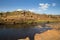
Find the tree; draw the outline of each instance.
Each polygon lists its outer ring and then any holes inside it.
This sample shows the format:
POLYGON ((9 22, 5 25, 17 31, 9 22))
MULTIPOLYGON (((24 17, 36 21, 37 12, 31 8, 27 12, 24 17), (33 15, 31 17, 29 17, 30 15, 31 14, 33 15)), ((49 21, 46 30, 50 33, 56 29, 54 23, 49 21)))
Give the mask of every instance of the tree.
POLYGON ((3 15, 3 13, 0 13, 1 18, 3 15))

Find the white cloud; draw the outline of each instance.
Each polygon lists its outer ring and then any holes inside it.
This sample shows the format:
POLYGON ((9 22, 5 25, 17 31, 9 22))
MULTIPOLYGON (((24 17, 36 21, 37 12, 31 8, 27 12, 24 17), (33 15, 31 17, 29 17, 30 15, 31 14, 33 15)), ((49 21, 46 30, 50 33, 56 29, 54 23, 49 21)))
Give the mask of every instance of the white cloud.
POLYGON ((46 3, 39 3, 39 8, 42 10, 47 10, 49 8, 50 4, 46 3))
POLYGON ((22 9, 18 9, 15 11, 22 11, 22 9))
POLYGON ((39 13, 39 11, 41 10, 37 9, 31 8, 33 9, 28 9, 28 11, 33 12, 39 13))
POLYGON ((56 7, 56 3, 52 3, 53 8, 55 5, 56 7))
POLYGON ((47 3, 39 3, 39 6, 40 10, 46 10, 51 7, 55 7, 56 5, 56 3, 49 4, 47 3))
POLYGON ((36 10, 32 9, 28 9, 28 11, 34 12, 36 10))

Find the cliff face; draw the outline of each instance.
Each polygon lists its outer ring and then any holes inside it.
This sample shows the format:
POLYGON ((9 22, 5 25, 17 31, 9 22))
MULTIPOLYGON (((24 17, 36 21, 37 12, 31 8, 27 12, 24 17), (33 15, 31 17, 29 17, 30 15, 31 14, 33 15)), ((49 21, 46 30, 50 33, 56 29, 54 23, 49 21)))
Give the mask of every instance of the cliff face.
POLYGON ((28 22, 28 23, 35 22, 48 22, 46 21, 53 22, 59 22, 60 20, 60 16, 58 15, 52 15, 40 14, 35 13, 28 11, 16 11, 12 12, 0 13, 0 23, 14 23, 12 22, 17 23, 28 22))

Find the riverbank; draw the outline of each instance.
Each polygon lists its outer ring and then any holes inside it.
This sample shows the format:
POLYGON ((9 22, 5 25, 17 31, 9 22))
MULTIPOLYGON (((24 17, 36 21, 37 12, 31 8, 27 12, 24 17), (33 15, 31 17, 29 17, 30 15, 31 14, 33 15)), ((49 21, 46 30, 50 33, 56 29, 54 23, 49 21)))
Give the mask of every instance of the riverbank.
POLYGON ((58 23, 53 23, 45 24, 48 26, 55 29, 60 30, 60 22, 58 23))

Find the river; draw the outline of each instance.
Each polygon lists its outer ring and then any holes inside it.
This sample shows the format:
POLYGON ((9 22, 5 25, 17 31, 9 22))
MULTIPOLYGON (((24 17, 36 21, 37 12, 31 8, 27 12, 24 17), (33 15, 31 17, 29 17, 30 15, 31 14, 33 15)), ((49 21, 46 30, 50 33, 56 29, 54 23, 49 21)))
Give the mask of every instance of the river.
MULTIPOLYGON (((33 38, 34 36, 34 35, 38 33, 39 34, 44 32, 48 30, 51 30, 53 28, 46 27, 38 28, 36 25, 35 27, 31 28, 33 27, 29 28, 0 28, 0 40, 15 40, 23 38, 23 39, 27 37, 32 38, 34 39, 31 40, 35 39, 33 38)), ((3 24, 2 27, 4 26, 3 24)))

